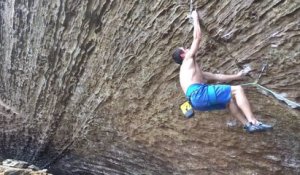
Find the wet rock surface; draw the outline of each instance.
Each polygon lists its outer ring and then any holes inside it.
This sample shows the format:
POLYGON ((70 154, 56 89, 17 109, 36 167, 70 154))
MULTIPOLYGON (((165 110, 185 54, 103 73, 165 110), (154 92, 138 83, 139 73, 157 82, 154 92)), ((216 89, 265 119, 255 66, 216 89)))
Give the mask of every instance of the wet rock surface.
MULTIPOLYGON (((246 91, 255 113, 259 119, 274 125, 274 131, 265 133, 246 134, 239 123, 233 125, 227 123, 232 119, 228 111, 204 112, 197 112, 194 118, 185 120, 178 107, 185 101, 178 79, 179 68, 171 59, 171 53, 176 46, 190 46, 193 28, 186 18, 190 6, 189 1, 82 1, 39 1, 35 0, 23 1, 0 1, 0 62, 0 161, 9 158, 22 160, 50 170, 54 174, 225 174, 300 174, 300 138, 299 134, 300 116, 299 110, 290 108, 283 103, 253 87, 246 87, 246 91)), ((260 79, 260 84, 275 91, 296 102, 300 103, 300 80, 299 76, 300 64, 300 5, 298 1, 271 0, 263 1, 254 0, 246 1, 193 1, 193 6, 199 13, 203 37, 197 58, 204 70, 218 73, 235 73, 245 65, 250 65, 254 70, 245 82, 231 82, 235 84, 252 82, 259 76, 262 64, 267 63, 268 67, 260 79)))

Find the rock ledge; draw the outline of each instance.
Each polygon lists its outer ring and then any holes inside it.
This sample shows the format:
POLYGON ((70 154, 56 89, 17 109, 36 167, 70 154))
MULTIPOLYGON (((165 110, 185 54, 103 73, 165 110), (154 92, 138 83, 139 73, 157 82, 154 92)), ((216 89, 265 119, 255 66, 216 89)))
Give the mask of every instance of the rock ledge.
POLYGON ((10 159, 6 159, 8 160, 4 160, 0 165, 0 174, 7 175, 52 175, 48 173, 47 174, 47 169, 40 170, 37 166, 29 164, 28 162, 16 160, 10 159))

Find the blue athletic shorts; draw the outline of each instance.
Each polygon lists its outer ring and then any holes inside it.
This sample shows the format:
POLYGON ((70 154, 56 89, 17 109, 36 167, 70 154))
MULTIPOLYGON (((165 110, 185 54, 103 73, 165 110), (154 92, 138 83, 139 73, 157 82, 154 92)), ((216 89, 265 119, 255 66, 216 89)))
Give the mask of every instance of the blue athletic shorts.
POLYGON ((231 86, 229 85, 217 85, 197 84, 193 84, 188 87, 186 94, 187 99, 188 99, 192 106, 195 110, 203 111, 207 111, 225 109, 231 98, 231 86))

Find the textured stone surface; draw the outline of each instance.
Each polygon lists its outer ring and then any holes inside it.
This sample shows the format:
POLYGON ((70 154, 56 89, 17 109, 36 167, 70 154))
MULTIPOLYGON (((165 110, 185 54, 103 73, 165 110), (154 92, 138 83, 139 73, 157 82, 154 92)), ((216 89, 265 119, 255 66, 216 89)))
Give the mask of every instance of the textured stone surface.
MULTIPOLYGON (((173 63, 170 56, 176 46, 190 46, 192 37, 192 27, 185 18, 189 11, 189 1, 121 1, 98 1, 62 0, 58 1, 32 0, 25 1, 3 0, 0 3, 0 44, 0 106, 0 159, 12 158, 33 163, 41 167, 48 167, 53 174, 296 174, 300 172, 300 158, 299 137, 300 111, 290 109, 270 96, 264 95, 254 88, 247 88, 247 93, 258 118, 275 125, 275 131, 268 133, 250 135, 243 132, 240 125, 230 128, 225 124, 231 117, 226 111, 206 113, 196 113, 196 118, 185 120, 179 110, 179 105, 185 100, 178 82, 178 66, 173 63)), ((263 74, 260 84, 284 94, 291 100, 300 102, 300 55, 300 1, 268 0, 207 1, 194 0, 193 5, 199 11, 203 33, 203 39, 197 58, 205 70, 224 73, 234 73, 243 65, 250 64, 254 69, 248 82, 252 82, 259 74, 262 63, 269 62, 267 72, 263 74)))
POLYGON ((37 167, 34 165, 30 165, 28 162, 15 160, 9 159, 7 159, 0 163, 0 174, 3 175, 52 175, 47 173, 47 169, 41 170, 37 167))

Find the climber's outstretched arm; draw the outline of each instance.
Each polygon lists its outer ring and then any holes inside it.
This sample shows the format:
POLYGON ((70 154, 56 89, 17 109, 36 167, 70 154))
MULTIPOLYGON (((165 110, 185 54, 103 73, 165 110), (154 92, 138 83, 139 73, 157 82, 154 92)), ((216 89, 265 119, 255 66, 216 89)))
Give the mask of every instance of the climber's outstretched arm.
POLYGON ((240 71, 236 74, 229 75, 221 74, 215 74, 208 72, 203 72, 203 76, 205 80, 213 80, 223 82, 231 81, 235 80, 239 80, 244 79, 247 74, 251 71, 252 71, 251 67, 250 66, 246 66, 245 68, 240 71))
POLYGON ((235 80, 239 80, 243 79, 244 75, 240 72, 236 74, 227 75, 223 74, 215 74, 208 72, 203 72, 203 76, 205 80, 211 80, 215 81, 226 82, 235 80))
POLYGON ((193 41, 189 51, 187 53, 186 57, 190 58, 194 58, 195 55, 199 47, 200 42, 201 38, 201 31, 200 27, 198 14, 197 11, 193 11, 191 17, 192 15, 193 21, 194 30, 193 33, 193 41))

